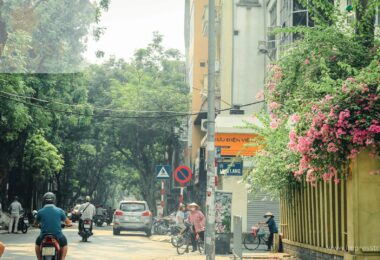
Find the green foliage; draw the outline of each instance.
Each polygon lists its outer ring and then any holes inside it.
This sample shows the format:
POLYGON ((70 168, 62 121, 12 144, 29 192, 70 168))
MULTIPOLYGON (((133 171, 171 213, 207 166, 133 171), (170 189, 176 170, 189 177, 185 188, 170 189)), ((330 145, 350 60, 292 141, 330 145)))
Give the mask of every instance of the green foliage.
MULTIPOLYGON (((277 63, 271 67, 269 79, 265 91, 265 98, 268 104, 269 116, 266 110, 258 115, 260 126, 250 126, 261 138, 255 141, 263 148, 254 159, 255 168, 245 178, 255 191, 263 191, 276 196, 298 187, 302 179, 315 183, 321 179, 339 181, 338 171, 357 150, 368 145, 373 145, 378 149, 377 119, 380 109, 378 103, 379 59, 372 29, 368 27, 358 30, 358 24, 373 24, 373 10, 367 10, 375 1, 368 1, 368 5, 360 11, 369 15, 359 16, 353 25, 340 22, 344 20, 337 10, 329 10, 323 1, 308 1, 317 8, 312 12, 317 26, 313 28, 300 28, 280 29, 280 33, 297 33, 301 38, 292 44, 277 63), (340 140, 334 135, 337 129, 331 130, 339 125, 338 120, 342 111, 344 116, 351 113, 354 129, 340 140), (331 128, 330 137, 334 139, 334 145, 324 142, 331 139, 323 138, 322 124, 329 124, 331 128), (356 82, 347 93, 343 86, 352 80, 356 82), (317 14, 321 9, 325 14, 330 13, 326 22, 317 14), (365 132, 366 136, 363 140, 354 136, 365 132), (334 108, 333 118, 329 119, 330 109, 334 108), (370 113, 363 110, 370 106, 370 113), (338 148, 336 153, 330 152, 338 148), (363 98, 368 94, 368 99, 363 98)), ((360 0, 357 4, 364 5, 360 0)))
POLYGON ((266 113, 257 114, 258 124, 248 126, 260 137, 255 139, 254 145, 262 148, 253 159, 253 170, 244 176, 245 181, 250 184, 250 191, 256 193, 264 192, 270 196, 277 197, 287 189, 285 188, 294 188, 298 186, 298 183, 293 176, 293 172, 296 168, 298 161, 299 163, 300 156, 294 153, 290 152, 288 147, 290 126, 286 123, 282 123, 275 129, 271 128, 270 123, 271 120, 266 113))
POLYGON ((61 171, 64 165, 64 161, 62 157, 59 153, 56 147, 47 141, 44 136, 43 131, 39 131, 29 137, 26 143, 24 161, 28 162, 27 167, 34 173, 38 174, 37 177, 49 177, 58 172, 61 171))

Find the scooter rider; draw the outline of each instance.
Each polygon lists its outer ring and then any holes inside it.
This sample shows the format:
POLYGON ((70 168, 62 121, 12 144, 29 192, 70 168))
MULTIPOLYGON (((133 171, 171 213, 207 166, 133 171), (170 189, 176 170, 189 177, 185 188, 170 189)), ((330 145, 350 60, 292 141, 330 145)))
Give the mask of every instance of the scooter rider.
POLYGON ((43 197, 44 207, 37 212, 36 220, 35 225, 39 223, 41 228, 41 234, 37 237, 36 242, 35 250, 38 260, 42 260, 40 246, 45 235, 49 234, 53 234, 57 239, 61 248, 61 260, 64 260, 66 256, 68 248, 67 240, 62 231, 61 222, 65 220, 65 224, 70 226, 70 220, 66 217, 65 213, 62 209, 55 206, 55 200, 56 198, 53 192, 47 192, 43 197))
POLYGON ((90 203, 91 199, 90 196, 86 196, 86 203, 82 204, 79 209, 80 214, 81 212, 81 218, 80 216, 78 228, 79 232, 79 235, 83 225, 83 220, 88 219, 92 220, 91 221, 91 225, 90 230, 92 235, 93 220, 92 222, 94 216, 96 215, 96 209, 94 205, 90 203))

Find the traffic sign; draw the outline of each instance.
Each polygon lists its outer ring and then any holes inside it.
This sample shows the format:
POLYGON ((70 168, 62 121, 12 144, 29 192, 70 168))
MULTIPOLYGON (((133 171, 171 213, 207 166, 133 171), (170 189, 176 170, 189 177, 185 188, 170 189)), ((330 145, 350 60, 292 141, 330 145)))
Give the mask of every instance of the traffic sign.
POLYGON ((157 165, 156 168, 156 178, 159 179, 170 179, 171 172, 171 168, 170 165, 157 165))
POLYGON ((233 176, 242 176, 243 174, 243 166, 242 162, 219 162, 218 165, 218 174, 222 175, 233 176))
POLYGON ((187 166, 180 166, 178 167, 177 167, 174 173, 174 177, 176 181, 183 185, 191 180, 192 176, 192 172, 190 168, 187 166))

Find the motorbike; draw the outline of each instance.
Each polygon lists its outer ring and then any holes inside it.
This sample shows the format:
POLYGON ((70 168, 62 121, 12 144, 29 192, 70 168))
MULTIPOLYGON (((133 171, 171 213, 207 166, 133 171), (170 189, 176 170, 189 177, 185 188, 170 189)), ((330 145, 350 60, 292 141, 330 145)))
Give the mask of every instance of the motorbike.
POLYGON ((21 214, 19 218, 17 229, 19 231, 20 231, 25 234, 26 233, 27 233, 29 226, 30 226, 28 216, 27 218, 26 214, 21 214))
POLYGON ((81 228, 79 234, 82 238, 82 242, 87 242, 89 237, 92 235, 91 228, 92 220, 88 219, 84 219, 86 220, 83 220, 81 228))
POLYGON ((160 235, 164 235, 168 234, 171 230, 170 225, 170 220, 166 218, 156 219, 158 218, 156 218, 153 223, 153 229, 154 233, 160 235))
POLYGON ((41 243, 40 248, 43 260, 58 260, 60 259, 61 249, 58 240, 55 236, 51 234, 46 234, 48 235, 45 235, 41 243))
POLYGON ((103 215, 96 215, 94 218, 94 222, 97 227, 102 227, 104 222, 105 222, 105 216, 103 215))

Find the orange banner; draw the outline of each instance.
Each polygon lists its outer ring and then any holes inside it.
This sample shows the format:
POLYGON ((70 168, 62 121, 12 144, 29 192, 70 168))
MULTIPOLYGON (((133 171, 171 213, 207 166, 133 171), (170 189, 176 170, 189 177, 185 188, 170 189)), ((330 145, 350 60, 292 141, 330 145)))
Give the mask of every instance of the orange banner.
POLYGON ((226 133, 215 133, 215 147, 221 147, 221 156, 234 156, 238 155, 243 156, 254 156, 259 148, 249 145, 252 141, 252 139, 258 136, 254 134, 246 134, 226 133))

